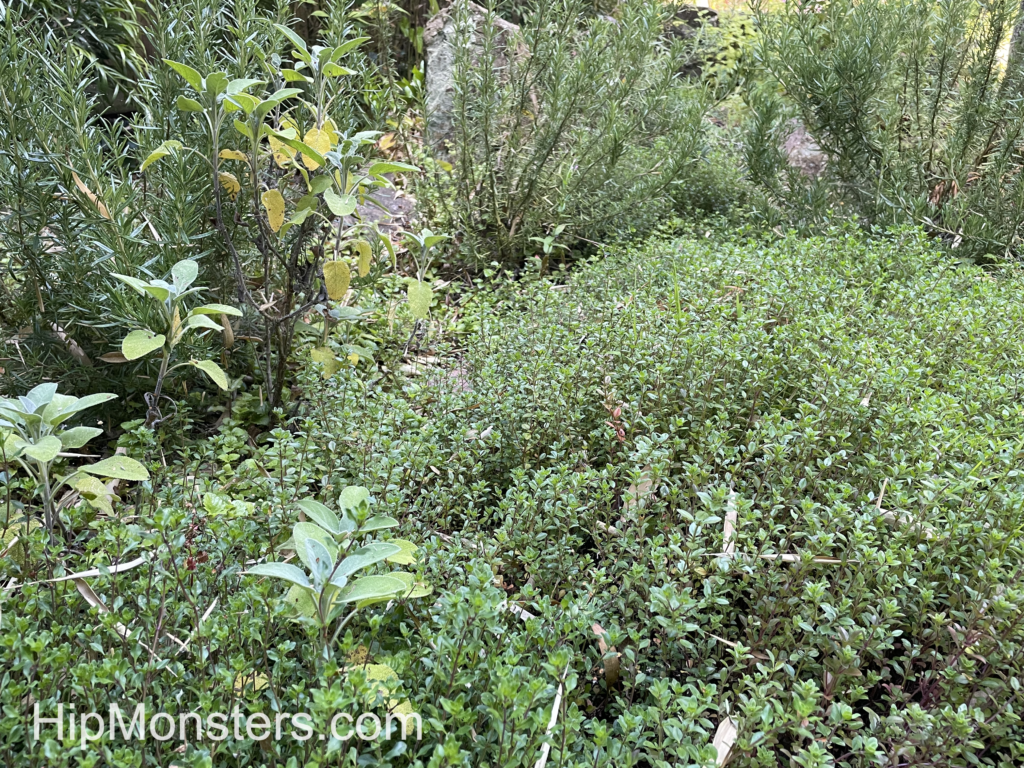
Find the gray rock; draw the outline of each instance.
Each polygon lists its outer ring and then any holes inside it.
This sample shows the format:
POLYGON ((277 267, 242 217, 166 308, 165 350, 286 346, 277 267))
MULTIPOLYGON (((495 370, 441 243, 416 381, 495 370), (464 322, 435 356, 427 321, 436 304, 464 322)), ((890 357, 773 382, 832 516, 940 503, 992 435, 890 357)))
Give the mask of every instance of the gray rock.
POLYGON ((825 169, 827 158, 813 138, 807 131, 803 123, 794 119, 790 124, 790 130, 783 144, 783 150, 790 165, 796 168, 807 177, 813 179, 819 178, 825 169))
MULTIPOLYGON (((478 61, 482 47, 479 38, 488 22, 486 9, 468 0, 456 0, 453 4, 443 9, 429 20, 424 30, 425 62, 426 138, 431 149, 436 153, 445 153, 447 144, 453 137, 452 117, 455 85, 456 35, 454 12, 455 4, 465 4, 468 8, 473 32, 470 39, 472 61, 478 61)), ((516 45, 515 39, 519 31, 519 26, 494 16, 493 23, 497 30, 494 69, 500 72, 506 70, 508 65, 507 52, 510 46, 516 45)))

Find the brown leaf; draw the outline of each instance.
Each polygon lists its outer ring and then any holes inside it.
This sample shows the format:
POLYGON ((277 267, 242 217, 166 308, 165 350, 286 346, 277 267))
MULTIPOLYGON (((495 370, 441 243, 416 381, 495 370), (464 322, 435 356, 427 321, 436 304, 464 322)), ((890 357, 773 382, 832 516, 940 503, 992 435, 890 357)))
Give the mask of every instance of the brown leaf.
POLYGON ((653 482, 650 476, 651 467, 648 463, 641 471, 641 476, 636 484, 631 484, 626 490, 624 502, 624 508, 628 509, 634 506, 639 506, 645 497, 650 494, 653 487, 653 482))
MULTIPOLYGON (((739 648, 739 643, 727 640, 711 633, 708 633, 709 636, 727 646, 733 648, 739 648)), ((751 650, 750 655, 759 660, 768 660, 769 656, 763 652, 751 650)))
POLYGON ((99 356, 100 360, 107 363, 117 364, 129 362, 120 350, 116 352, 112 352, 99 356))
POLYGON ((599 649, 602 655, 602 659, 604 667, 604 674, 606 685, 610 688, 614 686, 618 680, 620 672, 620 660, 619 655, 614 647, 609 647, 605 640, 607 633, 599 623, 594 623, 591 628, 598 640, 599 649))
POLYGON ((225 314, 221 314, 221 321, 223 329, 223 344, 226 349, 231 349, 234 344, 234 332, 229 317, 225 314))
POLYGON ((73 180, 77 188, 90 200, 102 217, 110 220, 111 217, 107 208, 103 202, 95 195, 81 179, 76 172, 72 171, 73 180))
POLYGON ((67 334, 63 328, 55 323, 52 323, 51 326, 54 332, 67 346, 68 350, 72 357, 82 365, 88 367, 92 367, 93 363, 86 353, 83 351, 76 341, 67 334))
POLYGON ((723 551, 724 555, 733 556, 735 549, 736 530, 738 522, 738 506, 736 502, 736 495, 735 491, 730 491, 728 499, 726 512, 723 524, 723 551))
MULTIPOLYGON (((74 582, 77 589, 90 605, 99 609, 101 613, 110 613, 109 609, 102 600, 85 580, 81 578, 68 577, 74 582)), ((126 638, 130 633, 129 629, 123 624, 119 622, 114 625, 121 636, 126 638)))
POLYGON ((729 759, 731 750, 738 736, 738 730, 734 721, 729 717, 725 717, 720 723, 713 739, 713 745, 717 751, 716 766, 724 766, 729 759))

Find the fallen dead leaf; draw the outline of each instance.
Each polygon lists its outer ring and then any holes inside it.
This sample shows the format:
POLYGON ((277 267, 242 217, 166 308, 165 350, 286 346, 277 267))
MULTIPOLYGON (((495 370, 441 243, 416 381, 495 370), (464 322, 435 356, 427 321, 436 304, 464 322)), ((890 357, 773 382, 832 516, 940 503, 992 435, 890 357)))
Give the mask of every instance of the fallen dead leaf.
POLYGON ((94 205, 101 216, 109 220, 111 219, 108 209, 105 205, 89 188, 81 179, 76 172, 72 171, 72 176, 76 186, 90 201, 94 205))
POLYGON ((729 759, 731 750, 738 736, 738 730, 734 721, 729 717, 725 717, 720 723, 713 739, 713 745, 717 751, 716 766, 724 766, 729 759))
MULTIPOLYGON (((740 644, 736 642, 730 641, 708 632, 708 636, 725 645, 731 648, 738 648, 740 644)), ((755 658, 761 660, 769 660, 769 656, 763 652, 752 650, 749 653, 755 658)))
POLYGON ((736 530, 738 522, 738 507, 736 501, 736 495, 735 491, 730 491, 727 503, 726 512, 723 524, 723 553, 728 556, 733 556, 735 549, 736 530))
MULTIPOLYGON (((77 587, 77 580, 107 575, 98 568, 72 574, 62 577, 16 585, 15 587, 8 587, 11 589, 43 583, 57 583, 70 580, 76 580, 77 587)), ((126 571, 136 567, 147 561, 147 559, 144 555, 134 560, 128 562, 105 567, 110 574, 114 574, 126 571)))
POLYGON ((640 478, 636 484, 632 484, 627 488, 623 505, 625 509, 629 509, 635 506, 640 506, 646 497, 650 494, 653 487, 653 482, 650 476, 651 468, 650 464, 642 468, 640 478))
POLYGON ((602 655, 602 659, 604 668, 604 674, 606 685, 610 688, 616 684, 618 680, 620 671, 620 657, 615 648, 608 645, 605 639, 607 633, 600 624, 595 622, 591 628, 598 640, 599 649, 602 655))

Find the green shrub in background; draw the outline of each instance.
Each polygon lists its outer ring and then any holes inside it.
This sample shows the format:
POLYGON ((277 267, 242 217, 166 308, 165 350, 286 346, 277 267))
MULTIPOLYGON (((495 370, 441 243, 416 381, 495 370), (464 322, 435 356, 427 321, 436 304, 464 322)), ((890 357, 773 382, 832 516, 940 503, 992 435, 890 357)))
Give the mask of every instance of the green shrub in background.
POLYGON ((74 55, 83 57, 91 63, 98 80, 98 90, 108 103, 123 99, 146 70, 144 54, 144 22, 147 4, 128 0, 13 0, 0 9, 2 16, 9 14, 32 25, 40 36, 53 43, 57 48, 68 47, 74 55))
POLYGON ((449 139, 451 178, 432 176, 435 214, 457 238, 466 259, 488 263, 493 257, 513 265, 532 253, 531 238, 548 236, 555 227, 565 225, 565 241, 577 236, 599 241, 609 234, 652 225, 664 212, 669 190, 696 158, 704 129, 706 90, 681 78, 678 71, 685 58, 686 42, 670 45, 662 40, 668 9, 656 3, 628 1, 618 4, 614 17, 592 15, 592 4, 583 0, 536 4, 525 17, 518 36, 504 47, 492 7, 478 30, 466 2, 453 4, 455 72, 453 131, 449 139))
MULTIPOLYGON (((5 764, 218 765, 535 765, 546 742, 551 766, 715 766, 714 736, 728 721, 738 728, 729 766, 1019 765, 1024 758, 1021 562, 1024 519, 1021 277, 954 265, 913 230, 865 243, 851 227, 822 238, 689 237, 611 253, 564 284, 530 281, 501 313, 484 314, 451 368, 426 368, 400 392, 345 368, 326 381, 314 370, 301 375, 305 406, 297 417, 256 444, 230 419, 212 439, 148 461, 152 480, 122 493, 124 516, 86 521, 81 504, 66 511, 70 529, 84 532, 78 569, 146 556, 129 574, 87 577, 102 609, 67 582, 26 586, 3 597, 0 753, 5 764), (398 521, 390 533, 423 545, 414 576, 435 585, 432 598, 367 606, 345 626, 334 652, 346 663, 323 663, 319 628, 299 621, 277 582, 237 577, 255 561, 280 561, 304 498, 329 505, 352 484, 366 485, 376 514, 398 521), (322 732, 336 712, 385 711, 407 701, 425 722, 422 741, 255 741, 143 743, 58 741, 51 725, 31 744, 31 705, 52 713, 58 701, 105 712, 111 702, 146 702, 151 711, 309 711, 322 732), (378 663, 395 671, 386 693, 370 677, 378 663)), ((42 565, 4 559, 0 579, 33 580, 42 565)), ((133 456, 147 452, 152 433, 138 426, 120 441, 133 456)))
POLYGON ((922 226, 970 256, 1019 256, 1024 222, 1024 177, 1021 173, 1024 78, 1019 35, 1005 60, 1004 52, 1022 10, 1015 0, 981 3, 970 0, 903 0, 892 2, 842 0, 823 4, 792 3, 758 6, 756 17, 760 32, 755 57, 767 80, 753 87, 754 122, 748 134, 748 165, 752 178, 780 211, 776 220, 819 223, 828 208, 857 214, 880 226, 909 221, 922 226), (824 177, 813 182, 788 169, 779 145, 797 118, 828 158, 824 177))

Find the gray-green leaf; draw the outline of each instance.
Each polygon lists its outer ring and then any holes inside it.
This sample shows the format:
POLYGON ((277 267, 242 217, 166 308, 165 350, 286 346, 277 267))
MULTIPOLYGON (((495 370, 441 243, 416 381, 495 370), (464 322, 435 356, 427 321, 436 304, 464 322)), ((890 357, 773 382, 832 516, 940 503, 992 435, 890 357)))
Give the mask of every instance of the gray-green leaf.
POLYGON ((365 487, 357 486, 347 486, 340 495, 338 502, 340 507, 345 510, 351 509, 355 509, 361 504, 369 501, 369 492, 365 487))
POLYGON ((420 281, 409 282, 407 294, 410 311, 413 317, 417 319, 427 319, 429 314, 429 310, 433 297, 433 291, 427 283, 420 281))
POLYGON ((222 304, 212 303, 193 308, 189 314, 194 315, 202 314, 203 315, 211 315, 226 314, 232 316, 242 316, 242 312, 234 307, 222 304))
POLYGON ((203 112, 203 106, 196 100, 183 96, 178 96, 176 102, 176 106, 179 110, 189 112, 203 112))
POLYGON ((150 153, 140 166, 140 171, 145 171, 149 166, 163 158, 176 153, 183 148, 182 142, 175 140, 169 140, 164 142, 150 153))
POLYGON ((23 454, 42 463, 47 463, 53 460, 61 450, 61 441, 55 436, 50 435, 40 439, 34 443, 28 443, 23 450, 23 454))
POLYGON ((38 410, 40 406, 44 406, 49 404, 56 393, 57 387, 57 383, 45 383, 36 386, 24 396, 36 406, 34 410, 38 410))
POLYGON ((334 565, 334 556, 323 543, 311 537, 305 540, 306 558, 313 576, 314 584, 318 586, 323 584, 330 575, 334 565))
POLYGON ((138 359, 163 346, 165 342, 165 336, 161 334, 155 334, 148 330, 136 330, 129 333, 122 342, 122 354, 129 360, 138 359))
POLYGON ((393 518, 386 516, 375 516, 367 520, 360 529, 360 533, 365 533, 390 528, 397 527, 400 523, 393 518))
POLYGON ((102 433, 103 430, 99 428, 79 426, 65 431, 59 435, 59 439, 64 450, 74 450, 82 447, 91 439, 102 433))
POLYGON ((190 364, 202 370, 209 378, 223 390, 228 390, 228 380, 226 374, 220 366, 211 360, 200 361, 192 360, 190 364))
POLYGON ((302 570, 295 566, 287 563, 266 563, 253 566, 246 571, 249 575, 256 575, 282 579, 308 589, 311 585, 307 576, 302 570))
POLYGON ((334 215, 341 217, 350 215, 355 211, 357 203, 355 196, 351 195, 339 195, 334 189, 329 189, 324 192, 324 200, 334 215))
POLYGON ((201 75, 194 69, 184 64, 170 60, 164 59, 163 61, 183 78, 196 92, 201 92, 203 88, 201 75))
POLYGON ((115 455, 94 464, 83 466, 80 470, 87 473, 100 476, 131 481, 143 481, 149 479, 149 473, 141 463, 128 457, 120 455, 115 455))
POLYGON ((76 413, 116 398, 114 393, 95 393, 81 398, 67 397, 66 399, 57 394, 43 413, 43 418, 52 426, 56 426, 69 418, 76 413))
POLYGON ((171 271, 174 284, 182 291, 189 287, 194 281, 198 275, 199 268, 197 262, 187 259, 178 262, 174 264, 171 271))
POLYGON ((338 603, 358 602, 383 598, 394 597, 405 590, 405 584, 401 580, 387 576, 368 576, 359 579, 350 584, 339 592, 335 599, 338 603))
POLYGON ((378 162, 371 165, 367 173, 372 176, 398 172, 420 172, 419 168, 410 164, 398 162, 378 162))
POLYGON ((341 522, 335 513, 323 504, 312 499, 304 499, 297 502, 297 506, 318 525, 330 533, 336 535, 342 534, 343 530, 341 522))
POLYGON ((191 329, 201 328, 210 329, 219 332, 223 332, 223 327, 210 319, 208 315, 202 314, 193 314, 186 320, 185 327, 191 329))
POLYGON ((402 549, 398 546, 390 543, 378 542, 359 548, 347 556, 341 563, 335 571, 336 575, 347 577, 361 569, 382 561, 391 556, 399 554, 402 549))
POLYGON ((337 546, 328 532, 313 523, 301 522, 295 525, 293 529, 293 540, 295 551, 299 558, 307 568, 313 569, 313 563, 308 554, 307 541, 311 539, 316 540, 327 549, 333 562, 337 557, 337 546))

